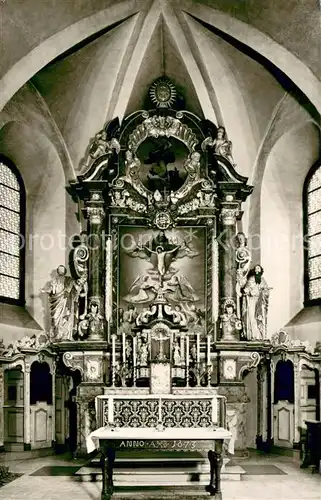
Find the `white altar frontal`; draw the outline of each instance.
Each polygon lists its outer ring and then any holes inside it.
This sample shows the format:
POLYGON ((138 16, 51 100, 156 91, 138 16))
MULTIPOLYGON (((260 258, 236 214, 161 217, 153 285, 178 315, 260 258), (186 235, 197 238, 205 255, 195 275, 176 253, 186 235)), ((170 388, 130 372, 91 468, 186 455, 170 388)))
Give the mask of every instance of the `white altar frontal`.
MULTIPOLYGON (((224 441, 226 451, 230 454, 234 454, 234 441, 232 433, 223 427, 225 423, 225 397, 217 395, 214 388, 206 394, 197 395, 195 390, 188 394, 154 394, 151 386, 149 394, 133 394, 129 392, 121 394, 107 394, 96 397, 96 417, 99 428, 90 434, 86 440, 88 454, 98 449, 102 455, 102 500, 109 500, 113 493, 113 470, 117 451, 145 452, 146 456, 151 452, 159 451, 180 452, 207 452, 210 463, 210 480, 207 491, 218 499, 222 499, 221 486, 221 470, 223 463, 224 441)), ((171 382, 163 380, 166 388, 171 382)))
MULTIPOLYGON (((122 396, 100 396, 96 398, 96 411, 98 417, 105 425, 91 433, 87 438, 86 442, 88 454, 98 449, 101 453, 102 475, 102 487, 101 500, 108 500, 112 497, 114 489, 113 474, 115 460, 118 451, 145 452, 147 457, 150 452, 207 452, 210 465, 210 479, 206 490, 217 499, 222 500, 221 481, 221 472, 223 461, 224 441, 229 454, 234 454, 234 440, 231 432, 217 425, 221 415, 219 402, 225 398, 205 396, 198 397, 169 395, 131 396, 127 394, 122 396)), ((180 458, 184 465, 184 457, 180 458)))

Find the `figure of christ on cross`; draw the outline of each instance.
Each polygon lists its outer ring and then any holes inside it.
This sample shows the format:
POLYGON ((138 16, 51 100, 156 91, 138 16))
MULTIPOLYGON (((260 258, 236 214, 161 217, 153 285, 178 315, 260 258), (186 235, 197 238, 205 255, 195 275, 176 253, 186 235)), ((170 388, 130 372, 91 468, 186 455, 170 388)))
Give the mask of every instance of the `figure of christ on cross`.
POLYGON ((172 258, 170 258, 172 253, 174 258, 174 253, 178 251, 180 247, 179 244, 170 250, 166 250, 161 246, 156 247, 156 251, 152 250, 146 246, 144 248, 147 253, 155 255, 157 260, 157 268, 159 276, 159 284, 162 288, 163 284, 164 277, 170 265, 172 258), (166 257, 169 257, 169 258, 165 260, 166 257))
POLYGON ((165 341, 169 341, 169 337, 163 329, 159 328, 153 334, 153 339, 159 342, 159 351, 156 357, 157 362, 158 361, 163 361, 167 360, 167 358, 165 354, 165 347, 164 345, 165 341))
POLYGON ((150 302, 156 298, 165 300, 164 295, 167 283, 175 273, 177 277, 176 283, 171 283, 171 293, 173 294, 178 287, 182 289, 180 296, 185 300, 193 301, 198 299, 187 292, 183 292, 190 287, 187 279, 176 269, 171 267, 173 262, 186 257, 192 259, 200 254, 184 240, 178 243, 170 241, 166 236, 164 231, 160 231, 153 239, 149 245, 143 245, 138 242, 133 249, 126 250, 126 253, 129 257, 142 259, 150 262, 153 267, 138 275, 134 281, 130 286, 127 293, 123 298, 124 301, 134 304, 142 304, 150 302))

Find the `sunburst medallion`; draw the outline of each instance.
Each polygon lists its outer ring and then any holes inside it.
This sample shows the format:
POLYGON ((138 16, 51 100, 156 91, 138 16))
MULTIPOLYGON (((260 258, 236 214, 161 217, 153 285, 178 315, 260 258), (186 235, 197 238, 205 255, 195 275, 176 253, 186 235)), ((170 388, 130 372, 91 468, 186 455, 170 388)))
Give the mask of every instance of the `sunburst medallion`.
POLYGON ((156 80, 152 84, 149 91, 150 97, 152 101, 157 107, 162 108, 169 108, 175 102, 177 93, 174 85, 167 77, 161 77, 156 80))

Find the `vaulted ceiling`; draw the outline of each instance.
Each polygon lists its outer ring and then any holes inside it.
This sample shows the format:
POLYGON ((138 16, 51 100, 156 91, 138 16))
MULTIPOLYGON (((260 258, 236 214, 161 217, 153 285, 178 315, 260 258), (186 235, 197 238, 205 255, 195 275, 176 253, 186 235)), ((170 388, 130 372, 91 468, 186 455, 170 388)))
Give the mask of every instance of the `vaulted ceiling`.
POLYGON ((105 122, 117 116, 121 119, 127 114, 143 107, 150 84, 158 77, 165 74, 171 79, 185 99, 187 109, 225 126, 233 143, 235 159, 242 173, 249 174, 278 107, 284 96, 290 94, 300 100, 317 121, 321 107, 320 14, 315 0, 243 0, 139 0, 79 0, 75 1, 55 0, 2 0, 2 56, 0 62, 0 109, 7 110, 26 85, 48 115, 61 140, 65 154, 74 172, 79 170, 89 141, 105 122))

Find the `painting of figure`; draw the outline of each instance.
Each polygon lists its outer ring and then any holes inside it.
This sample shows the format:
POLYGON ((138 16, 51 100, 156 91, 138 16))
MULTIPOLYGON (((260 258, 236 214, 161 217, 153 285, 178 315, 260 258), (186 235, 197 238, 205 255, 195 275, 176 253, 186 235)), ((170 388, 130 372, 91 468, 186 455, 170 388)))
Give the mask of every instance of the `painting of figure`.
POLYGON ((159 191, 163 196, 179 189, 184 183, 187 177, 187 173, 184 167, 184 163, 189 153, 187 147, 181 142, 174 138, 168 138, 162 137, 157 139, 153 138, 149 138, 142 143, 138 149, 137 156, 141 163, 140 179, 146 188, 152 192, 159 191))
POLYGON ((128 305, 134 305, 139 310, 151 304, 160 297, 167 302, 192 315, 195 310, 204 310, 205 304, 205 264, 204 255, 205 233, 203 228, 178 228, 166 231, 157 231, 149 229, 133 227, 119 227, 120 256, 119 296, 118 300, 120 308, 127 309, 128 305))

